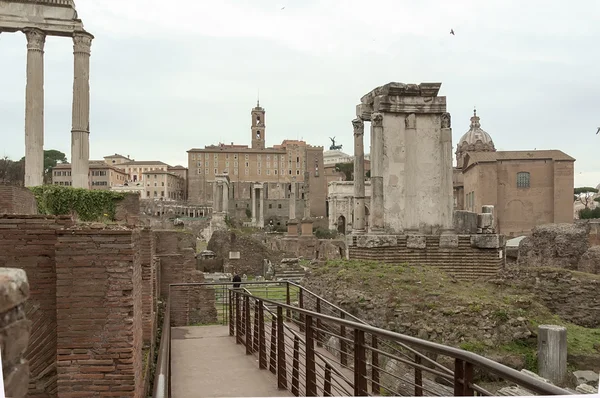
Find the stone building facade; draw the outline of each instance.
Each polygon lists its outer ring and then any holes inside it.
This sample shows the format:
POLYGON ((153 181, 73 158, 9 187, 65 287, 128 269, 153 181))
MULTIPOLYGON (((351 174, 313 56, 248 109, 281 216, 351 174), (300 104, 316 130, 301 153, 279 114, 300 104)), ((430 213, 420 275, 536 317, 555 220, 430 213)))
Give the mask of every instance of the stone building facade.
MULTIPOLYGON (((89 175, 88 188, 94 190, 110 190, 112 187, 121 186, 127 182, 127 174, 121 169, 111 165, 107 164, 103 161, 92 161, 89 162, 89 175)), ((67 186, 72 186, 72 168, 71 164, 59 164, 52 169, 52 182, 54 185, 67 186)))
MULTIPOLYGON (((350 233, 352 230, 355 203, 354 198, 354 185, 353 181, 335 181, 328 184, 328 197, 327 199, 329 230, 336 230, 342 234, 350 233)), ((371 194, 371 182, 366 180, 365 185, 365 213, 365 227, 368 231, 369 225, 369 218, 370 210, 369 210, 371 194)))
POLYGON ((142 173, 143 179, 144 190, 142 190, 141 198, 158 200, 179 201, 184 199, 185 185, 185 180, 178 175, 169 171, 157 170, 152 171, 147 171, 142 173))
POLYGON ((474 111, 469 130, 460 138, 455 155, 457 166, 453 169, 454 209, 475 211, 483 205, 493 205, 495 209, 496 228, 498 232, 509 236, 527 234, 537 225, 552 223, 573 223, 574 158, 558 150, 508 151, 497 151, 490 135, 481 128, 480 119, 474 111))
POLYGON ((262 198, 266 221, 269 216, 287 218, 290 192, 293 188, 298 194, 295 198, 300 199, 306 188, 305 182, 310 182, 310 213, 312 217, 324 217, 326 212, 325 206, 327 191, 326 181, 323 171, 323 147, 310 145, 303 141, 293 140, 284 140, 282 144, 271 147, 266 147, 266 134, 265 109, 258 104, 251 112, 251 138, 252 146, 232 144, 209 145, 204 148, 193 148, 188 151, 188 200, 192 203, 214 205, 215 199, 213 186, 219 175, 227 175, 229 183, 227 193, 229 200, 228 211, 243 215, 250 209, 253 192, 258 192, 255 200, 262 198), (256 183, 263 187, 258 189, 256 183))

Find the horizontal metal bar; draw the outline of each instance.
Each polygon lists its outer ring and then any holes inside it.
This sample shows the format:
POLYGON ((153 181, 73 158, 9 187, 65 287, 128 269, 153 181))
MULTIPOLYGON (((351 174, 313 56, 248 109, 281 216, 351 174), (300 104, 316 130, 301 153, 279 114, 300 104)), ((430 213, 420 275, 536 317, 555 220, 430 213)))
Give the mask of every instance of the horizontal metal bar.
MULTIPOLYGON (((365 324, 359 323, 322 314, 267 299, 261 299, 263 302, 272 304, 282 308, 318 319, 332 322, 369 333, 398 342, 411 345, 423 350, 447 356, 465 361, 495 374, 537 393, 555 395, 572 395, 570 391, 546 383, 503 365, 476 354, 464 350, 435 343, 383 329, 378 328, 365 324)), ((240 292, 241 295, 246 295, 255 297, 250 294, 240 292)))

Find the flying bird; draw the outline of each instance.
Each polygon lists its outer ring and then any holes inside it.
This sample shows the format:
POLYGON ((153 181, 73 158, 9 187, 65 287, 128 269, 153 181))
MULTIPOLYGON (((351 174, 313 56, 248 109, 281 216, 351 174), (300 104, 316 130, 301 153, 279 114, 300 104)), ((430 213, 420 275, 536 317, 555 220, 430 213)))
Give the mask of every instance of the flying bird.
POLYGON ((600 133, 600 127, 598 127, 596 134, 596 135, 600 133))
POLYGON ((451 29, 450 34, 455 35, 454 31, 452 30, 454 29, 451 29))
POLYGON ((283 10, 285 9, 285 6, 284 6, 280 9, 283 10))

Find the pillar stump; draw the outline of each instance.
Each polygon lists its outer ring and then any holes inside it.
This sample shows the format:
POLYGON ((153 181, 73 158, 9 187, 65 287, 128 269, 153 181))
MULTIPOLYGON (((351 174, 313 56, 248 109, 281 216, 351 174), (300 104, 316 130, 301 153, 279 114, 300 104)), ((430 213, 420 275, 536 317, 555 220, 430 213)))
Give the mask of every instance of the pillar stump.
POLYGON ((297 237, 298 235, 298 221, 294 219, 293 220, 289 220, 287 224, 287 236, 292 237, 297 237))
POLYGON ((313 234, 313 220, 309 219, 303 219, 300 224, 301 224, 301 235, 304 236, 312 236, 313 234))
POLYGON ((567 331, 565 327, 554 325, 540 325, 538 328, 538 367, 540 376, 549 380, 556 385, 563 385, 565 381, 567 373, 567 331))

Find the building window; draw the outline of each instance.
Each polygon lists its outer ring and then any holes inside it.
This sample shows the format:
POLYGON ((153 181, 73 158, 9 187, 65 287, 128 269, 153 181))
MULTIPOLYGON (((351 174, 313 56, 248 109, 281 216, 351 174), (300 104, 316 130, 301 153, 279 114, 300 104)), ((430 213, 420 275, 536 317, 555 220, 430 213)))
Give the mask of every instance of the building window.
POLYGON ((266 155, 267 162, 268 161, 269 161, 271 157, 270 155, 266 155))
POLYGON ((249 167, 249 162, 245 162, 245 166, 246 168, 249 167))
POLYGON ((215 153, 213 157, 214 157, 215 160, 218 160, 218 154, 215 153))
POLYGON ((247 169, 245 169, 245 174, 246 176, 249 175, 249 170, 247 169))
POLYGON ((269 204, 269 209, 272 209, 272 204, 269 204))
POLYGON ((209 168, 205 168, 205 174, 207 174, 208 176, 209 172, 209 168))
POLYGON ((260 161, 261 161, 262 157, 262 155, 258 154, 257 155, 257 160, 260 161))
POLYGON ((225 164, 225 165, 228 169, 229 165, 229 161, 226 161, 225 164))
POLYGON ((278 204, 278 208, 281 209, 282 209, 282 204, 278 204))
POLYGON ((215 175, 218 174, 218 169, 216 168, 215 167, 214 172, 215 175))
POLYGON ((198 169, 198 174, 202 174, 202 170, 200 169, 198 169))
POLYGON ((274 171, 275 176, 276 175, 278 174, 278 170, 276 168, 274 171))
POLYGON ((196 155, 195 154, 191 154, 191 158, 192 160, 196 160, 196 155))
POLYGON ((234 154, 234 160, 238 160, 238 154, 234 154))
POLYGON ((257 175, 261 175, 261 169, 258 169, 257 171, 257 175))
POLYGON ((202 167, 202 162, 200 161, 197 162, 197 167, 200 167, 198 168, 202 167))
POLYGON ((266 171, 267 176, 268 175, 270 175, 270 171, 272 170, 268 169, 266 171))
POLYGON ((517 187, 520 188, 529 188, 530 186, 530 173, 528 172, 521 172, 517 173, 517 187))
POLYGON ((145 192, 147 193, 147 197, 150 197, 150 191, 145 192))
POLYGON ((268 168, 272 167, 270 165, 270 163, 268 160, 266 163, 266 167, 268 168))
POLYGON ((245 154, 245 160, 249 160, 249 154, 245 154))

